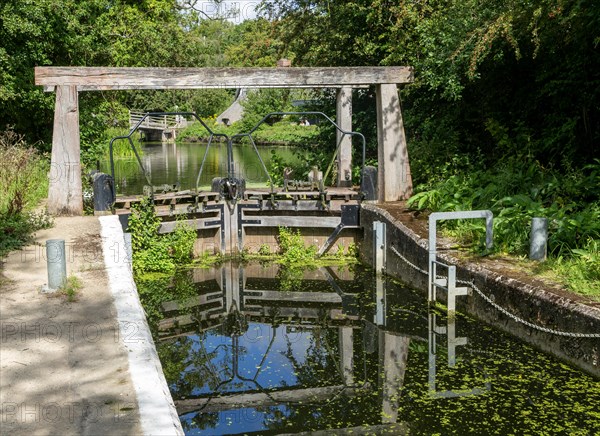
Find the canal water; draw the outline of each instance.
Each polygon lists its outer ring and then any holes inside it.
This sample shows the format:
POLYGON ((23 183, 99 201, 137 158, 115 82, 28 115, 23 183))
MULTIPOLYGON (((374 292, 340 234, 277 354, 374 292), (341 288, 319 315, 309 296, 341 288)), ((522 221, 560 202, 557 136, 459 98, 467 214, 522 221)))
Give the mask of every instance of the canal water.
POLYGON ((600 434, 600 381, 547 355, 518 340, 463 315, 448 318, 443 311, 429 308, 423 294, 387 277, 379 278, 362 266, 291 270, 276 264, 226 263, 211 268, 185 270, 172 277, 155 280, 138 279, 138 287, 150 324, 164 372, 186 434, 273 434, 353 428, 356 434, 472 434, 476 435, 533 434, 600 434))
MULTIPOLYGON (((154 186, 171 185, 179 184, 181 190, 194 189, 199 170, 207 147, 207 143, 144 143, 141 147, 143 151, 141 160, 154 186)), ((234 172, 236 177, 245 179, 248 187, 267 186, 268 179, 256 152, 251 144, 233 144, 233 150, 234 172)), ((136 158, 132 157, 115 158, 115 180, 118 195, 128 195, 141 194, 147 182, 136 158)), ((209 187, 213 177, 227 177, 227 143, 213 142, 210 146, 200 181, 201 187, 209 187)), ((272 158, 274 152, 286 162, 295 163, 300 158, 294 153, 295 147, 277 146, 259 146, 258 151, 264 163, 268 165, 272 158)), ((100 169, 106 173, 110 173, 110 162, 105 162, 100 169)))

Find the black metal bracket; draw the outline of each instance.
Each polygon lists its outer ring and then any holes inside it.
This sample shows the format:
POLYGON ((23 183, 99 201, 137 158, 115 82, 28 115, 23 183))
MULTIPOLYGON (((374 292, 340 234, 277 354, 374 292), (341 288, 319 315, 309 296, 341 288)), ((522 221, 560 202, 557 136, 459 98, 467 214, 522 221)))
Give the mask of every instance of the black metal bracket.
POLYGON ((339 235, 344 228, 358 228, 360 225, 360 205, 341 205, 341 220, 339 224, 328 238, 317 254, 320 257, 330 248, 337 239, 339 235))
POLYGON ((225 204, 216 204, 214 205, 208 205, 204 207, 204 211, 211 211, 215 210, 220 212, 220 219, 212 221, 205 221, 205 227, 219 226, 220 228, 221 248, 221 252, 225 252, 226 247, 225 224, 225 204))
POLYGON ((243 249, 243 226, 247 224, 259 225, 263 222, 260 219, 248 220, 243 219, 243 213, 244 209, 249 209, 260 210, 262 205, 262 201, 260 199, 261 204, 238 204, 237 209, 238 231, 238 247, 240 251, 243 249))

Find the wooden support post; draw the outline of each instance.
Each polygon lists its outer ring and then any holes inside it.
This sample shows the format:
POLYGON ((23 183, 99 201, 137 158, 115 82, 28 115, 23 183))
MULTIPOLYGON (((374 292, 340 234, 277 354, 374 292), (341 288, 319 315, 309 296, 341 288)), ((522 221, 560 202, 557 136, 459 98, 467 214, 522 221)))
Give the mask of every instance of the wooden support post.
MULTIPOLYGON (((351 131, 351 88, 376 85, 378 93, 379 201, 392 201, 407 198, 412 194, 412 183, 398 93, 396 84, 413 82, 413 71, 412 67, 390 66, 384 67, 275 68, 121 68, 99 67, 35 67, 35 84, 43 86, 45 91, 57 90, 54 127, 51 178, 49 193, 49 212, 58 215, 80 215, 83 211, 79 150, 80 146, 78 119, 78 91, 141 89, 201 89, 230 87, 243 88, 342 88, 338 96, 338 112, 342 113, 339 120, 343 128, 351 131)), ((350 147, 343 146, 340 155, 340 167, 338 184, 349 183, 347 170, 351 170, 350 147)))
POLYGON ((353 331, 352 327, 339 327, 339 340, 341 373, 342 373, 345 385, 350 386, 354 385, 354 360, 353 331))
POLYGON ((379 164, 378 181, 379 202, 396 201, 409 198, 412 194, 412 184, 406 139, 404 129, 399 96, 396 84, 377 85, 377 118, 378 140, 378 160, 379 164))
POLYGON ((382 415, 382 423, 393 423, 397 422, 398 416, 398 408, 406 371, 408 356, 409 352, 410 338, 381 330, 379 332, 379 369, 381 385, 382 415))
POLYGON ((78 91, 76 86, 56 86, 56 103, 54 120, 48 202, 48 212, 53 215, 83 215, 82 183, 81 178, 78 91))
MULTIPOLYGON (((342 141, 340 145, 340 151, 338 157, 338 176, 337 187, 352 187, 352 139, 350 135, 343 135, 337 130, 336 140, 338 145, 342 141)), ((352 131, 352 87, 343 87, 338 89, 337 94, 337 102, 336 106, 337 114, 337 123, 340 128, 345 131, 352 131)))

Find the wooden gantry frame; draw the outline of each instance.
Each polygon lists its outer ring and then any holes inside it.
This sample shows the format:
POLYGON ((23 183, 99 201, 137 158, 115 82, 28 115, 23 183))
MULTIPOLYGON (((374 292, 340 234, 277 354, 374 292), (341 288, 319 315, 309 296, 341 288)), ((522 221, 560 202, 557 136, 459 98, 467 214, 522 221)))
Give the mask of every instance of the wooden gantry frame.
MULTIPOLYGON (((337 123, 343 130, 352 131, 352 88, 375 85, 377 93, 378 173, 379 202, 397 201, 408 198, 412 193, 412 181, 400 102, 397 85, 411 83, 413 79, 413 68, 395 66, 391 67, 330 67, 244 68, 127 68, 105 67, 35 67, 35 84, 43 86, 46 92, 56 92, 56 99, 52 146, 48 209, 52 215, 83 215, 83 209, 80 155, 80 138, 78 93, 87 91, 149 89, 274 88, 337 88, 337 123)), ((351 169, 351 139, 347 135, 342 140, 339 158, 338 185, 343 186, 348 183, 346 175, 351 169)))

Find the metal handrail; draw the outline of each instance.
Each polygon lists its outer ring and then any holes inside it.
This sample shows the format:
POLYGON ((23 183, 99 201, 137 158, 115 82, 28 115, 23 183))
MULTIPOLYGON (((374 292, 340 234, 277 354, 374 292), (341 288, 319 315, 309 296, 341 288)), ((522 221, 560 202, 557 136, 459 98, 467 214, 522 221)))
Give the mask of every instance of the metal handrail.
MULTIPOLYGON (((271 117, 292 115, 301 116, 319 116, 324 118, 342 134, 330 163, 322 179, 327 179, 341 148, 341 144, 346 135, 359 137, 362 145, 361 179, 363 174, 366 161, 366 140, 363 133, 344 130, 328 116, 322 112, 314 111, 306 111, 304 112, 272 112, 266 115, 247 133, 240 133, 230 137, 226 134, 216 133, 194 112, 146 112, 130 130, 127 135, 112 138, 109 145, 111 172, 111 177, 115 178, 113 147, 114 141, 127 139, 149 186, 153 186, 151 179, 141 160, 140 156, 131 138, 136 131, 144 127, 143 123, 147 120, 158 117, 179 116, 192 116, 197 119, 208 132, 209 136, 207 145, 196 179, 195 191, 199 193, 199 186, 201 177, 210 147, 215 137, 223 137, 227 143, 227 156, 228 178, 234 178, 234 169, 232 143, 234 139, 249 138, 265 173, 269 180, 271 193, 274 193, 274 183, 258 150, 252 134, 271 117)), ((116 188, 114 183, 112 187, 113 198, 116 198, 116 188)))
MULTIPOLYGON (((336 128, 336 130, 342 134, 338 143, 332 159, 322 179, 326 180, 333 167, 335 161, 341 147, 341 144, 346 135, 359 137, 362 143, 361 179, 363 174, 366 161, 366 140, 363 134, 359 132, 349 131, 342 129, 339 125, 323 112, 315 111, 290 112, 284 111, 282 112, 272 112, 264 116, 249 132, 232 135, 231 140, 245 137, 249 138, 258 156, 258 151, 255 143, 252 134, 257 131, 259 127, 272 117, 277 116, 318 116, 323 118, 336 128)), ((273 191, 273 182, 260 155, 259 158, 265 172, 269 178, 272 193, 273 191)))
POLYGON ((486 222, 486 247, 489 251, 493 245, 493 213, 489 210, 478 210, 474 211, 437 212, 429 215, 429 245, 428 249, 429 253, 428 268, 428 301, 433 302, 436 298, 436 292, 434 284, 437 274, 437 249, 436 245, 437 237, 437 220, 444 220, 473 219, 485 218, 486 222))
MULTIPOLYGON (((194 112, 147 112, 139 120, 130 130, 127 135, 119 136, 112 138, 109 144, 111 175, 114 181, 115 176, 114 161, 113 145, 115 141, 124 139, 128 140, 129 144, 135 155, 141 169, 147 182, 151 186, 153 186, 152 182, 148 173, 142 162, 139 154, 132 139, 133 134, 142 127, 143 122, 147 119, 158 116, 194 116, 210 134, 207 147, 198 176, 196 184, 197 186, 201 171, 207 156, 209 147, 214 137, 224 137, 229 143, 229 139, 228 135, 213 132, 211 128, 194 112)), ((113 183, 111 189, 112 189, 113 199, 116 199, 116 190, 115 183, 113 183)))

